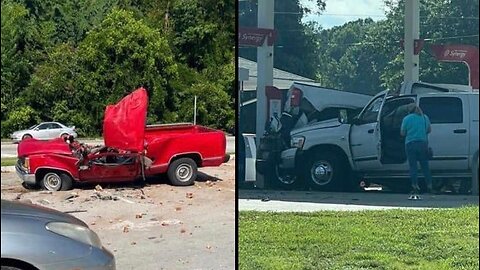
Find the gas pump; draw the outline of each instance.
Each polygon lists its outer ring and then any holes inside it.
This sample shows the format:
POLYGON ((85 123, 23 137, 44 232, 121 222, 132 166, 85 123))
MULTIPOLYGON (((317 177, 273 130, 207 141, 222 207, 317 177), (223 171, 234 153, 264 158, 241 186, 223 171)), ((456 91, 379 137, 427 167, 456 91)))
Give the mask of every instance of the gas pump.
MULTIPOLYGON (((285 117, 282 113, 284 110, 284 105, 287 98, 287 90, 281 90, 272 86, 268 87, 266 87, 267 109, 267 120, 264 137, 260 138, 260 143, 258 147, 256 166, 257 173, 263 175, 264 185, 267 188, 275 188, 279 187, 284 188, 290 188, 292 181, 284 177, 279 166, 281 151, 288 147, 289 142, 285 141, 282 131, 286 129, 284 127, 285 121, 285 117)), ((286 104, 290 105, 291 100, 286 104)))
POLYGON ((281 125, 280 118, 283 110, 284 98, 285 92, 273 86, 266 86, 267 108, 267 124, 265 129, 267 133, 276 133, 281 129, 281 125))

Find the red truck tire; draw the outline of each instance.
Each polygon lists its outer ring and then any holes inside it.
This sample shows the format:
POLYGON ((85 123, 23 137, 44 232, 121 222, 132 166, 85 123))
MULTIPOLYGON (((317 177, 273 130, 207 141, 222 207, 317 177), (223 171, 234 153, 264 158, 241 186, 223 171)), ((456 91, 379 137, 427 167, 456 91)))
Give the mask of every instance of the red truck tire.
POLYGON ((172 185, 177 186, 184 186, 193 185, 195 180, 197 177, 197 165, 195 161, 189 158, 180 158, 173 161, 168 168, 167 175, 172 185))
POLYGON ((66 190, 72 189, 73 181, 72 179, 67 173, 55 171, 50 171, 46 173, 45 174, 40 181, 40 185, 42 189, 53 191, 66 190))

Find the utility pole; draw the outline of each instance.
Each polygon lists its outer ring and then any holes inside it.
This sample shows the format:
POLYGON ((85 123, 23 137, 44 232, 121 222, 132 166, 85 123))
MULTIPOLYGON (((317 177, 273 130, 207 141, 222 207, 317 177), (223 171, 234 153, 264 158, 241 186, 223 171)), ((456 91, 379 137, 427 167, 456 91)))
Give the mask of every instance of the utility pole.
MULTIPOLYGON (((260 139, 264 134, 267 113, 266 94, 266 86, 273 86, 273 46, 269 46, 267 43, 267 39, 266 37, 263 44, 257 48, 257 91, 256 95, 257 101, 256 136, 256 141, 257 147, 260 143, 260 139)), ((258 0, 258 28, 274 29, 274 0, 258 0)))
MULTIPOLYGON (((257 48, 257 87, 256 96, 257 100, 256 119, 256 146, 259 147, 260 143, 260 138, 264 135, 267 112, 266 91, 266 86, 273 86, 273 44, 268 45, 268 38, 265 38, 263 44, 257 48)), ((258 0, 258 28, 270 29, 274 30, 274 0, 258 0)), ((262 174, 257 173, 256 174, 256 186, 260 188, 265 188, 265 180, 262 174)))
POLYGON ((419 40, 419 0, 405 0, 405 18, 404 25, 405 23, 404 36, 404 49, 405 47, 404 56, 404 82, 414 82, 419 80, 419 54, 414 54, 415 44, 415 40, 419 40))

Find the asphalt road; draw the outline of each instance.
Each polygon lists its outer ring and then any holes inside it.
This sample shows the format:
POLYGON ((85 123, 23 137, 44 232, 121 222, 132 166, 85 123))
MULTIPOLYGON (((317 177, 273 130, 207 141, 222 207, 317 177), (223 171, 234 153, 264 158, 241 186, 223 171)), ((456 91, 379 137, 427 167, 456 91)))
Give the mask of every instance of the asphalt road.
MULTIPOLYGON (((1 156, 2 158, 7 157, 16 157, 17 145, 18 144, 14 144, 11 142, 1 142, 1 156)), ((235 137, 231 136, 227 136, 227 143, 226 152, 229 153, 235 153, 235 137)), ((84 140, 80 139, 80 141, 89 144, 94 145, 99 144, 103 144, 103 140, 84 140)))
POLYGON ((410 209, 445 208, 454 208, 469 205, 479 205, 479 196, 463 195, 431 195, 429 194, 421 195, 421 200, 416 201, 408 200, 409 194, 396 194, 374 191, 354 193, 319 192, 301 191, 282 191, 260 190, 238 190, 238 208, 240 211, 245 210, 264 211, 283 212, 309 212, 329 210, 338 211, 381 210, 397 208, 410 209))

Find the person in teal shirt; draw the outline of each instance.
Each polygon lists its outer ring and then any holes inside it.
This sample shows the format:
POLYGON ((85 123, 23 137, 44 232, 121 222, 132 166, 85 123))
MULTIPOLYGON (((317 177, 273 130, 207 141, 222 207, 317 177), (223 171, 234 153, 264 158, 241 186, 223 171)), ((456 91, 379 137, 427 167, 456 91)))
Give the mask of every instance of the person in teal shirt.
POLYGON ((403 119, 401 126, 401 135, 405 137, 405 149, 408 161, 412 188, 414 193, 421 191, 418 184, 417 166, 417 162, 420 163, 427 186, 428 192, 432 192, 432 182, 428 160, 428 135, 431 131, 431 124, 429 119, 415 103, 413 103, 408 105, 408 110, 409 114, 403 119))

